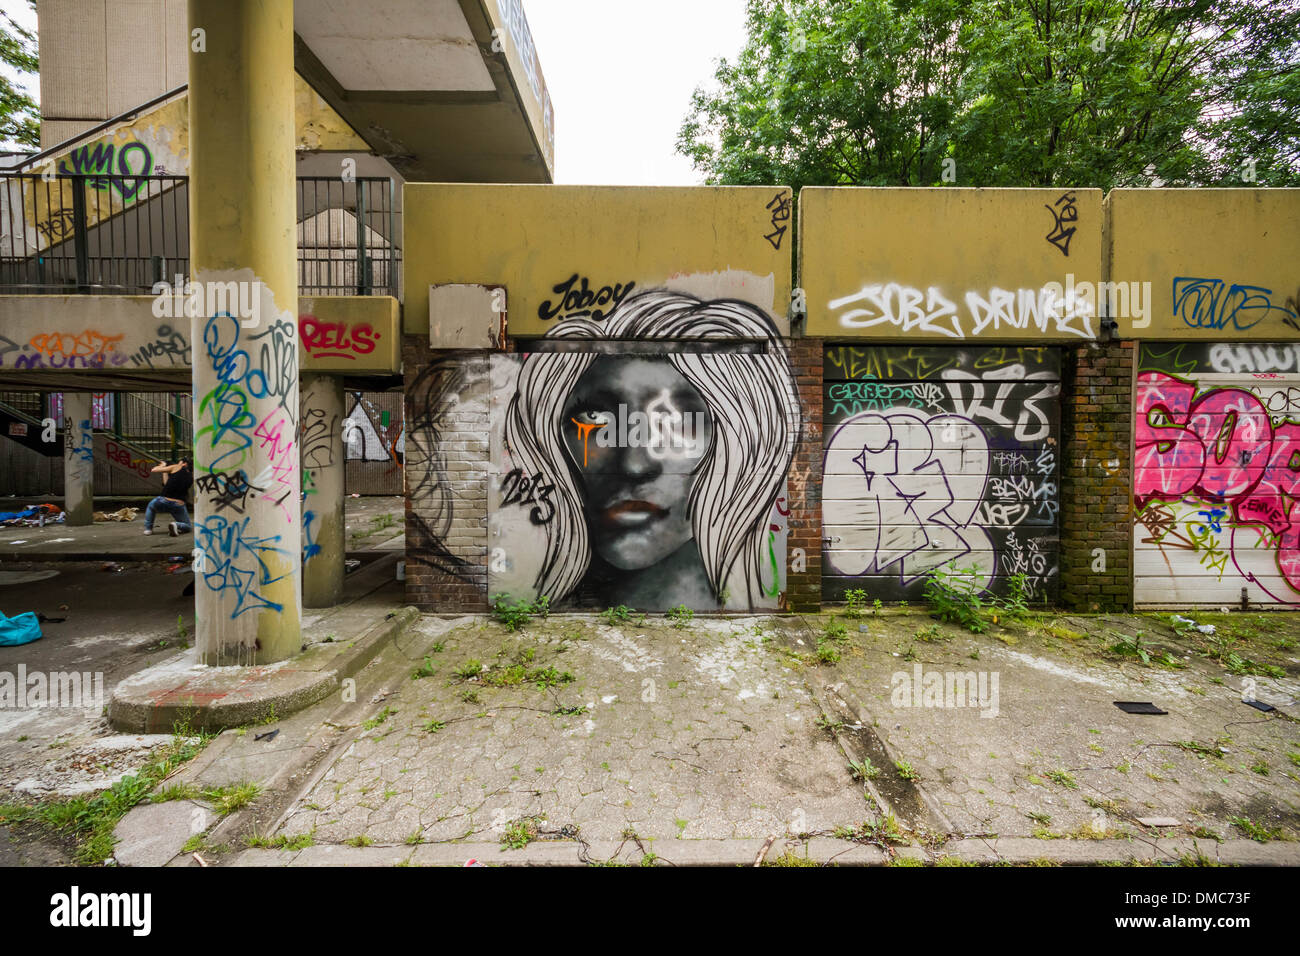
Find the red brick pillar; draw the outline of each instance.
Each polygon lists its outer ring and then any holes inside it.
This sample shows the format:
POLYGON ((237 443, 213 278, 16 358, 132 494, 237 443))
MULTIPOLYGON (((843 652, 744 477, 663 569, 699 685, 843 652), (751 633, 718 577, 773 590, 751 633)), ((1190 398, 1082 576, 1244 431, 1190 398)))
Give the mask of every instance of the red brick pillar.
POLYGON ((790 341, 790 357, 802 409, 802 429, 787 483, 789 515, 788 521, 786 606, 789 610, 815 612, 821 608, 821 566, 822 520, 821 496, 823 451, 823 339, 799 338, 790 341))
POLYGON ((1114 342, 1067 349, 1062 372, 1062 453, 1060 530, 1061 534, 1061 605, 1084 612, 1132 609, 1133 602, 1131 553, 1133 528, 1131 454, 1135 350, 1133 342, 1114 342))

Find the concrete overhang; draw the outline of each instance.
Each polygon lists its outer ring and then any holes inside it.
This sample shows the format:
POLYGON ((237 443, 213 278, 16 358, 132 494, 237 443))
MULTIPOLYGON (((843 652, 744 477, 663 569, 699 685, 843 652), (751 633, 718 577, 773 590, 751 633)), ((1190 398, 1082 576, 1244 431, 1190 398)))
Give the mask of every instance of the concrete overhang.
POLYGON ((437 181, 547 183, 553 180, 553 124, 551 103, 520 0, 374 0, 365 4, 349 0, 294 0, 295 62, 298 72, 357 133, 408 180, 437 181))
MULTIPOLYGON (((160 298, 150 295, 28 295, 0 297, 0 312, 7 317, 0 338, 0 388, 20 388, 50 391, 189 391, 191 386, 191 323, 189 317, 172 318, 159 308, 160 298)), ((299 299, 300 371, 338 373, 347 379, 390 378, 401 371, 399 305, 391 296, 312 296, 299 299)), ((259 333, 255 328, 243 333, 251 339, 259 333)))

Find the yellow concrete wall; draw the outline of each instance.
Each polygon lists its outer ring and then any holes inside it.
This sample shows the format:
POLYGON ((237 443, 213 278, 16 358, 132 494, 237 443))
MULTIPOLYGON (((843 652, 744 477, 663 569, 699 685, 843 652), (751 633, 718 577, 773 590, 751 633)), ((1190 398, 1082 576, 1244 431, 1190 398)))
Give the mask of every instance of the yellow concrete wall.
POLYGON ((1300 189, 1114 189, 1105 199, 1111 234, 1110 281, 1151 286, 1152 306, 1149 316, 1118 316, 1119 334, 1124 338, 1197 341, 1292 341, 1300 339, 1300 189))
POLYGON ((981 343, 1067 341, 1095 338, 1098 328, 1094 300, 1091 316, 1084 299, 1061 305, 1073 283, 1097 283, 1102 265, 1102 192, 1094 189, 834 188, 808 187, 799 194, 800 285, 806 297, 807 335, 831 338, 868 338, 886 341, 925 341, 937 344, 973 340, 981 343), (1061 285, 1053 301, 1045 291, 1051 282, 1061 285))
MULTIPOLYGON (((189 369, 191 362, 191 319, 165 314, 172 304, 150 295, 94 296, 31 295, 27 296, 0 296, 0 313, 6 317, 0 332, 0 371, 51 371, 72 369, 115 373, 189 369)), ((393 297, 302 296, 298 308, 303 371, 337 371, 351 374, 394 373, 400 370, 399 305, 393 297)))
POLYGON ((369 146, 351 127, 302 77, 295 74, 295 119, 298 150, 369 152, 369 146))
POLYGON ((316 296, 299 298, 300 367, 303 371, 356 373, 400 371, 400 353, 399 304, 395 298, 386 296, 316 296))
POLYGON ((605 312, 626 294, 661 288, 712 298, 741 298, 767 311, 782 330, 788 330, 792 235, 788 218, 790 190, 784 187, 593 187, 589 186, 408 184, 403 188, 405 332, 428 334, 430 284, 467 283, 506 287, 509 335, 540 336, 578 309, 564 309, 565 294, 555 290, 574 277, 575 289, 585 280, 595 308, 605 312))

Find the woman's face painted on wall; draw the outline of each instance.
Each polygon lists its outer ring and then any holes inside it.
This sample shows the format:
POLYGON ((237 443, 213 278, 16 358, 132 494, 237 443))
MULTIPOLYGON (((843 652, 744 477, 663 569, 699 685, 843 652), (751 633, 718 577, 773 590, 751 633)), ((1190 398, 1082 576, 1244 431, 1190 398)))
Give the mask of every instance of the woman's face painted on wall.
POLYGON ((700 393, 667 361, 636 357, 600 356, 581 377, 565 405, 561 426, 567 450, 581 480, 593 548, 609 564, 622 570, 646 569, 668 557, 694 536, 687 500, 693 474, 702 464, 712 437, 713 419, 700 393))

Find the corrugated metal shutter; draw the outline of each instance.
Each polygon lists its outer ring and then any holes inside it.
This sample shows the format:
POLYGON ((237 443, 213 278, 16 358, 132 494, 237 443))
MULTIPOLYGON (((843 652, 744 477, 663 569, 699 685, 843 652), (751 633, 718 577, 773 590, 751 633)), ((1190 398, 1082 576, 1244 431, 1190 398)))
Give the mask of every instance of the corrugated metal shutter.
POLYGON ((1134 406, 1135 602, 1143 606, 1180 605, 1239 606, 1244 589, 1251 604, 1300 605, 1300 526, 1293 506, 1300 491, 1300 369, 1300 345, 1146 345, 1141 348, 1134 406))
POLYGON ((844 590, 860 588, 883 600, 920 599, 928 572, 941 567, 977 568, 980 582, 994 593, 1006 593, 1009 575, 1024 573, 1035 600, 1054 600, 1059 582, 1059 507, 1060 355, 1050 348, 964 348, 885 346, 828 346, 824 362, 823 595, 827 601, 843 600, 844 590))

